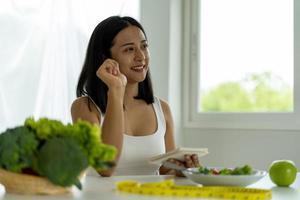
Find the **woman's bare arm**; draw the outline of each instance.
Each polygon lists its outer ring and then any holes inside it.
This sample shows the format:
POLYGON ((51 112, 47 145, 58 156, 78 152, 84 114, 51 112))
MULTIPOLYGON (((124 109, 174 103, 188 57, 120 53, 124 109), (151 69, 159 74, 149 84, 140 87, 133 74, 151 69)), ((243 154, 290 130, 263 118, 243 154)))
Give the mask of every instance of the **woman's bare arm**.
MULTIPOLYGON (((118 152, 115 162, 117 162, 121 152, 123 140, 124 124, 123 114, 119 114, 123 112, 123 107, 118 105, 119 103, 117 99, 113 100, 114 97, 109 95, 110 100, 107 106, 106 116, 102 125, 101 134, 102 139, 103 143, 113 145, 117 148, 118 152)), ((72 120, 75 122, 79 119, 85 120, 90 122, 99 126, 101 123, 101 116, 99 112, 93 103, 89 103, 88 97, 83 97, 76 99, 73 103, 71 107, 72 120)), ((113 173, 114 169, 98 172, 103 176, 109 176, 113 173)))
MULTIPOLYGON (((119 69, 119 65, 116 61, 111 59, 107 59, 99 68, 96 73, 99 79, 105 82, 108 87, 107 98, 107 105, 106 110, 101 129, 101 136, 103 143, 113 145, 117 148, 117 154, 115 162, 117 162, 120 156, 120 152, 122 151, 123 139, 123 134, 125 131, 123 103, 125 88, 127 81, 126 77, 120 73, 119 69)), ((79 119, 87 120, 88 121, 100 125, 101 123, 101 118, 100 113, 96 111, 96 105, 93 105, 93 109, 89 109, 88 103, 88 99, 80 100, 84 98, 80 98, 75 100, 71 108, 72 117, 74 122, 79 119)), ((104 176, 110 176, 114 169, 103 172, 98 172, 104 176)))

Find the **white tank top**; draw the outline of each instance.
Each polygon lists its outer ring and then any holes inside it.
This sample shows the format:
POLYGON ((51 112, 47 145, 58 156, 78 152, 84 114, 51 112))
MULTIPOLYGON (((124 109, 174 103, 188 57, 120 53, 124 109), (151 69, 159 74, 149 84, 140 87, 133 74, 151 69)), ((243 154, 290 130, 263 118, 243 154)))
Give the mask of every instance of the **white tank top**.
POLYGON ((164 138, 166 130, 166 124, 163 112, 161 107, 160 100, 156 97, 154 97, 154 103, 152 104, 156 115, 157 123, 157 128, 156 132, 150 135, 144 136, 131 136, 124 133, 123 142, 123 146, 122 150, 114 175, 151 175, 158 174, 158 170, 159 166, 148 163, 148 159, 153 156, 160 154, 165 153, 165 142, 164 138))
POLYGON ((114 174, 119 176, 124 175, 151 175, 158 174, 158 170, 160 166, 148 163, 148 159, 153 156, 160 154, 165 153, 165 142, 164 138, 166 130, 166 124, 163 111, 160 102, 159 98, 154 97, 154 101, 153 106, 157 121, 157 130, 153 134, 144 136, 131 136, 124 133, 122 151, 117 165, 114 174))

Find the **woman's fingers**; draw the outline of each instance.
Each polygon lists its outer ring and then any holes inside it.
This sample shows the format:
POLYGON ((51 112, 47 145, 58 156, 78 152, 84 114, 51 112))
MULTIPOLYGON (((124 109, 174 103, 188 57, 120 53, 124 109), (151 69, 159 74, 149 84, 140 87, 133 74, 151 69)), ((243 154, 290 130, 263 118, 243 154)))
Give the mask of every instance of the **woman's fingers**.
POLYGON ((169 162, 170 162, 175 164, 179 166, 185 166, 183 165, 185 164, 180 161, 176 159, 171 158, 166 161, 169 162))
POLYGON ((108 60, 105 60, 103 64, 102 64, 105 68, 108 73, 115 75, 117 75, 119 71, 119 66, 118 62, 115 62, 117 61, 110 59, 106 59, 108 60))
POLYGON ((195 166, 191 157, 191 155, 184 155, 185 163, 185 167, 190 168, 196 167, 195 166))
POLYGON ((116 87, 117 88, 126 86, 127 82, 127 78, 120 72, 118 62, 112 59, 106 59, 98 69, 96 73, 97 76, 110 88, 116 87))
POLYGON ((112 74, 116 76, 118 75, 118 70, 114 68, 113 69, 112 74))
MULTIPOLYGON (((184 177, 184 176, 181 171, 173 169, 171 169, 165 174, 172 175, 176 175, 178 177, 184 177)), ((184 163, 176 159, 171 158, 166 161, 174 164, 175 164, 179 166, 181 166, 185 167, 184 163)))
POLYGON ((201 166, 199 161, 198 156, 197 154, 193 154, 191 157, 191 159, 192 159, 195 166, 196 167, 200 167, 201 166))
POLYGON ((172 169, 168 171, 167 171, 166 175, 176 175, 176 170, 172 169))
POLYGON ((184 162, 180 161, 176 159, 171 159, 173 158, 168 159, 167 162, 170 162, 175 164, 179 166, 183 166, 187 168, 193 168, 200 167, 200 165, 199 160, 197 154, 187 154, 185 155, 184 156, 184 162))
POLYGON ((97 76, 100 77, 104 74, 107 73, 115 75, 117 75, 119 71, 119 65, 117 61, 110 59, 106 59, 102 64, 97 71, 97 76))
MULTIPOLYGON (((166 161, 175 164, 179 166, 182 166, 186 168, 193 168, 200 167, 199 159, 197 154, 188 154, 184 155, 184 161, 182 161, 172 158, 171 158, 166 161)), ((165 169, 168 171, 164 174, 175 175, 181 177, 183 177, 184 176, 180 170, 176 170, 165 167, 165 169)))
POLYGON ((200 167, 199 159, 198 158, 197 154, 191 154, 193 155, 187 154, 184 157, 185 161, 185 165, 187 168, 191 168, 200 167))

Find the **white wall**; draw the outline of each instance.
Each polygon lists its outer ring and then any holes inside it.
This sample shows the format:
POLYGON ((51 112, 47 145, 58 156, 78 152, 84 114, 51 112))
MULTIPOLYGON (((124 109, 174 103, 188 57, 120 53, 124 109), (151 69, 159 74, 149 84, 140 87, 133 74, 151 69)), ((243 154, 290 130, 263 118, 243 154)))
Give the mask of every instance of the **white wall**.
POLYGON ((288 159, 293 160, 300 168, 300 159, 299 155, 300 149, 299 145, 300 137, 300 132, 276 131, 262 131, 256 130, 252 131, 242 130, 203 130, 184 128, 184 144, 193 147, 203 146, 208 147, 210 154, 203 158, 203 162, 211 166, 231 166, 242 165, 247 163, 259 169, 267 169, 271 162, 278 159, 288 159))
POLYGON ((181 132, 181 109, 181 65, 181 0, 141 0, 141 22, 145 30, 148 37, 151 58, 150 63, 150 67, 154 89, 154 94, 161 98, 168 101, 171 107, 175 125, 175 137, 178 144, 182 141, 180 132, 181 132))
POLYGON ((151 71, 156 95, 169 101, 173 113, 176 129, 177 144, 192 147, 208 147, 210 154, 203 158, 202 161, 206 166, 231 166, 242 165, 247 163, 256 168, 263 169, 267 169, 269 165, 273 160, 280 159, 291 159, 300 167, 300 156, 297 155, 300 151, 300 131, 252 130, 195 129, 186 127, 182 127, 181 119, 182 85, 182 78, 181 76, 183 67, 188 67, 182 65, 181 59, 184 49, 181 49, 181 44, 180 40, 181 36, 181 0, 141 0, 141 22, 144 26, 148 35, 151 54, 151 71))

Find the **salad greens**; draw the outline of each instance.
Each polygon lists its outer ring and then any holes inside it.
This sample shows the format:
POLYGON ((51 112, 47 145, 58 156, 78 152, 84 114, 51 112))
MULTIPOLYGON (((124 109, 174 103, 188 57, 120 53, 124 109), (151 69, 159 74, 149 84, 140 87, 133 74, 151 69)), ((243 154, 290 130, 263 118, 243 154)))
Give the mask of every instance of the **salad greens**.
POLYGON ((243 167, 237 167, 233 169, 230 168, 226 168, 220 169, 219 170, 215 168, 199 167, 198 172, 203 174, 212 175, 248 175, 252 174, 252 167, 248 165, 244 165, 243 167))
POLYGON ((61 122, 57 120, 42 118, 36 121, 32 118, 27 118, 24 125, 34 132, 37 138, 41 141, 46 141, 54 137, 64 137, 71 138, 75 139, 78 143, 81 149, 87 157, 89 165, 93 167, 97 170, 101 170, 107 166, 109 167, 109 163, 101 161, 110 161, 115 159, 116 153, 116 148, 112 146, 101 143, 101 133, 99 127, 95 125, 93 125, 86 121, 79 120, 73 124, 69 124, 65 125, 61 122))
POLYGON ((59 121, 46 118, 42 118, 38 120, 31 118, 27 118, 23 126, 19 126, 11 129, 8 129, 0 135, 0 168, 14 172, 21 173, 31 172, 31 173, 46 177, 53 183, 62 186, 70 186, 75 184, 79 189, 81 186, 78 177, 81 172, 89 166, 93 167, 98 171, 112 167, 116 154, 116 147, 101 143, 100 128, 85 121, 80 120, 73 124, 69 124, 65 125, 59 121))

